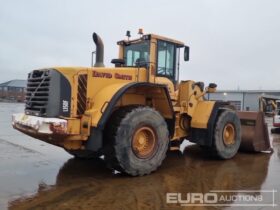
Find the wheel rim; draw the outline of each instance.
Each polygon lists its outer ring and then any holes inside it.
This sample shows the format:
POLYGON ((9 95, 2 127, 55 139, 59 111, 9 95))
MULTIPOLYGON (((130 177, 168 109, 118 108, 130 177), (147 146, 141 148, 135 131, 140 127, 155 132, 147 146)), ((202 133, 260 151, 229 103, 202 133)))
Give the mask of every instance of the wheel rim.
POLYGON ((235 130, 233 124, 229 123, 224 127, 223 134, 223 140, 226 145, 231 145, 235 143, 235 130))
POLYGON ((132 148, 135 155, 139 158, 146 158, 151 157, 154 153, 156 149, 156 144, 157 140, 156 135, 153 129, 147 126, 145 126, 136 130, 133 136, 132 143, 132 148))

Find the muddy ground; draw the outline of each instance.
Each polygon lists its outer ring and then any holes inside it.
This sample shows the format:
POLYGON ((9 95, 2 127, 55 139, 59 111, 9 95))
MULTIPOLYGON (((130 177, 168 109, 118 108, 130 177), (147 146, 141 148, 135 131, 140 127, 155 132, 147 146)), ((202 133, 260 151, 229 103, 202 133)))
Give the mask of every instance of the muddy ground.
MULTIPOLYGON (((23 112, 23 104, 10 104, 0 103, 0 209, 111 209, 115 210, 122 209, 230 209, 279 209, 280 201, 280 135, 272 134, 271 140, 275 153, 268 154, 260 153, 256 154, 248 153, 239 153, 233 160, 221 161, 209 158, 200 147, 188 144, 182 152, 169 153, 162 166, 154 173, 147 176, 134 178, 114 173, 106 168, 102 160, 80 160, 74 159, 63 150, 26 136, 16 131, 11 128, 11 113, 23 112), (235 202, 226 202, 229 207, 221 206, 203 207, 199 206, 183 207, 178 204, 166 204, 166 193, 181 193, 185 195, 189 193, 206 193, 212 190, 241 190, 245 191, 276 190, 274 201, 278 206, 273 208, 268 206, 260 207, 256 206, 244 207, 238 207, 235 202)), ((263 195, 266 200, 272 203, 272 196, 266 192, 254 192, 253 195, 263 195)), ((251 194, 253 192, 226 192, 227 195, 251 194)))

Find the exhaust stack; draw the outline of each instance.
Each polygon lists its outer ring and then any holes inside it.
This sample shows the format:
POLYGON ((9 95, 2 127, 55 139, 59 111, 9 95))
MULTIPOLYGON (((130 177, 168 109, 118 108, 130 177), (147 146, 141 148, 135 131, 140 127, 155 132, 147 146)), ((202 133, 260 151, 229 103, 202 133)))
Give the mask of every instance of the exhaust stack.
POLYGON ((95 33, 93 33, 93 40, 96 46, 96 60, 94 66, 95 67, 104 67, 104 47, 102 39, 95 33))

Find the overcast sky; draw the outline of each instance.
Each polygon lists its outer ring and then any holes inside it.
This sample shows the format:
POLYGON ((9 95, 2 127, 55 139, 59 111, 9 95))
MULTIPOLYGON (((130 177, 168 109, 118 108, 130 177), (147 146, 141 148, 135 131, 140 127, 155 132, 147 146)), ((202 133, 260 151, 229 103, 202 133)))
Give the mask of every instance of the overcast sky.
POLYGON ((110 61, 118 55, 117 41, 124 38, 126 30, 130 30, 133 37, 137 37, 138 28, 143 28, 144 32, 159 34, 185 42, 191 49, 190 61, 186 63, 181 63, 181 80, 192 80, 217 83, 219 89, 280 89, 280 1, 276 0, 164 0, 118 0, 104 1, 98 0, 49 0, 45 1, 31 0, 0 0, 0 82, 15 79, 25 79, 29 71, 38 68, 56 66, 90 66, 90 54, 95 48, 92 39, 92 32, 97 32, 103 39, 105 47, 105 66, 111 66, 110 61))

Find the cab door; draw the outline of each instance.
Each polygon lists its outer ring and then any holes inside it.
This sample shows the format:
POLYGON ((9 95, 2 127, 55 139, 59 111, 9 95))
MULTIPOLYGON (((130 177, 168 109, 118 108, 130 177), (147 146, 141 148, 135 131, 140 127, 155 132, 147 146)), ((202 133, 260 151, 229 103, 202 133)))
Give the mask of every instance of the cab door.
POLYGON ((164 77, 167 78, 172 81, 175 86, 178 83, 179 73, 178 71, 179 65, 177 67, 176 63, 178 63, 178 58, 179 52, 177 53, 178 50, 179 50, 174 43, 169 42, 160 40, 158 40, 157 43, 157 59, 156 76, 160 77, 164 77))

